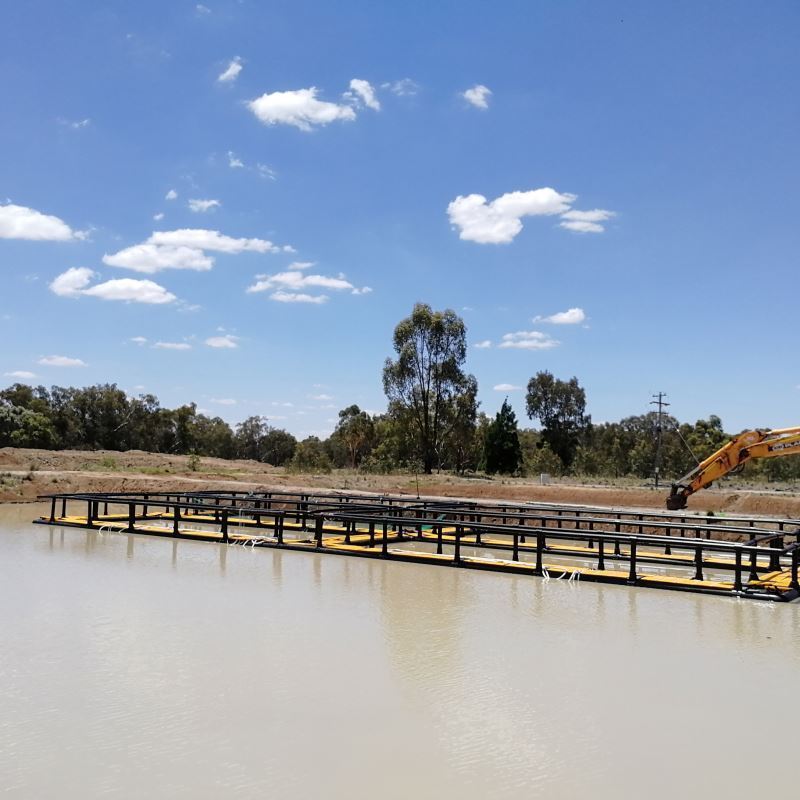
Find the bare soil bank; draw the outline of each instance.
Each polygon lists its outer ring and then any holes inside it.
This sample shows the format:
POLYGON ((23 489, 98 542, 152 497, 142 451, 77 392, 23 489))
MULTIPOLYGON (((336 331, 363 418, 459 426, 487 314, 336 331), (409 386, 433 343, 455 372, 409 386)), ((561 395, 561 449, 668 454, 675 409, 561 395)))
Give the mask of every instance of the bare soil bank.
MULTIPOLYGON (((31 502, 39 495, 55 492, 106 491, 175 491, 191 488, 255 489, 260 488, 326 488, 343 490, 417 494, 417 485, 423 495, 612 506, 663 508, 668 487, 657 490, 643 485, 604 484, 600 485, 561 482, 543 486, 532 479, 488 478, 463 478, 446 474, 416 477, 408 474, 364 475, 344 470, 326 474, 297 474, 254 461, 202 458, 192 471, 189 457, 130 451, 51 451, 28 449, 0 448, 0 502, 31 502)), ((800 517, 800 493, 788 490, 723 488, 702 491, 688 500, 690 510, 800 517)))

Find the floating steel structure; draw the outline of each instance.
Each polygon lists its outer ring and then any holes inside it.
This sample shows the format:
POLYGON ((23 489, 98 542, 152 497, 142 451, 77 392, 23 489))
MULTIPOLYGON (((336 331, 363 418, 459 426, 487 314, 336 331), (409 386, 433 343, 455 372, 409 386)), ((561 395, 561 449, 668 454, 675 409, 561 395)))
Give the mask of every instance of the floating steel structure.
POLYGON ((346 492, 265 490, 256 492, 194 491, 179 493, 104 493, 48 494, 39 499, 50 501, 50 512, 36 523, 261 547, 317 552, 532 575, 735 596, 762 600, 791 601, 800 597, 800 520, 733 516, 719 517, 594 507, 431 498, 346 492))

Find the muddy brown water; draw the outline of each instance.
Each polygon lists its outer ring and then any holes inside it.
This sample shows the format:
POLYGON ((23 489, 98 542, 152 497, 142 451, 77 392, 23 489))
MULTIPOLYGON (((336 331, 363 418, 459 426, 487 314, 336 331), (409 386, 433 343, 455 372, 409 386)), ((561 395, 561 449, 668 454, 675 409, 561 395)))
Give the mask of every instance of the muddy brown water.
POLYGON ((33 526, 31 505, 0 509, 0 795, 17 798, 507 798, 742 797, 786 791, 796 785, 797 676, 800 665, 800 607, 468 571, 445 568, 33 526))

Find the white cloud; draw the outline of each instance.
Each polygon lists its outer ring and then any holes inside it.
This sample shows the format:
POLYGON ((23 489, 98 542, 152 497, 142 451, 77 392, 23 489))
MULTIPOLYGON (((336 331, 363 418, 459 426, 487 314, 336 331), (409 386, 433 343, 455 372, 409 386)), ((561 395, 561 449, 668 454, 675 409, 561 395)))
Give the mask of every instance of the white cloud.
POLYGON ((381 88, 388 90, 399 96, 412 96, 417 94, 419 90, 419 86, 416 82, 409 78, 406 78, 391 82, 382 83, 381 88))
POLYGON ((561 343, 544 333, 539 331, 518 331, 516 332, 504 334, 499 345, 500 348, 509 348, 533 350, 545 350, 553 348, 561 343))
POLYGON ((522 389, 523 387, 507 383, 502 383, 494 386, 492 390, 503 392, 518 391, 522 389))
POLYGON ((329 298, 325 295, 310 295, 306 293, 294 293, 281 290, 271 293, 270 298, 278 302, 289 303, 299 303, 322 304, 326 303, 329 298))
POLYGON ((152 346, 156 349, 162 349, 178 351, 185 351, 191 349, 191 345, 185 342, 170 342, 158 341, 152 346))
POLYGON ((49 285, 50 290, 56 295, 64 297, 79 297, 90 283, 95 274, 93 270, 83 267, 77 268, 71 268, 56 277, 49 285))
POLYGON ((84 367, 88 365, 83 360, 76 358, 58 355, 52 355, 50 356, 44 356, 39 358, 37 363, 47 366, 66 367, 84 367))
POLYGON ((149 280, 117 279, 108 281, 89 287, 92 279, 97 274, 90 269, 82 267, 69 269, 55 278, 49 287, 52 292, 63 297, 91 296, 106 300, 137 302, 149 304, 162 304, 174 302, 177 298, 161 286, 149 280))
POLYGON ((237 254, 247 251, 261 253, 274 253, 286 251, 286 246, 281 247, 267 240, 255 238, 236 238, 224 235, 218 231, 203 229, 177 229, 179 230, 154 232, 144 243, 131 246, 113 254, 103 255, 103 262, 108 265, 150 274, 166 269, 185 269, 204 271, 211 270, 215 262, 213 257, 207 254, 207 250, 230 254, 237 254))
POLYGON ((188 199, 188 206, 193 213, 205 213, 221 206, 221 201, 214 199, 188 199))
POLYGON ((106 265, 128 269, 138 272, 152 274, 165 269, 187 269, 199 271, 206 271, 212 269, 215 260, 198 248, 183 246, 164 246, 148 243, 130 246, 111 255, 105 254, 102 260, 106 265))
POLYGON ((244 168, 244 162, 237 157, 233 151, 228 151, 227 155, 228 159, 229 167, 233 169, 244 168))
POLYGON ((211 9, 203 4, 198 4, 195 6, 196 12, 200 15, 207 15, 211 13, 211 9))
POLYGON ((232 406, 237 404, 237 400, 230 398, 210 398, 210 402, 214 404, 226 406, 232 406))
POLYGON ((585 321, 586 315, 583 309, 577 307, 545 317, 539 316, 533 318, 533 323, 541 322, 564 325, 579 324, 585 321))
POLYGON ((238 337, 230 334, 227 334, 222 336, 212 337, 205 340, 206 345, 213 348, 224 349, 234 349, 238 347, 238 337))
POLYGON ((143 345, 147 343, 147 338, 142 336, 130 337, 129 341, 138 345, 143 345))
POLYGON ((82 291, 81 294, 110 301, 116 301, 135 302, 147 304, 168 304, 176 301, 177 297, 160 285, 150 280, 141 280, 125 278, 109 280, 95 285, 82 291))
POLYGON ((304 270, 316 266, 316 262, 312 261, 294 261, 288 265, 287 270, 304 270))
POLYGON ((248 103, 248 107, 259 120, 266 125, 283 124, 294 126, 304 131, 310 131, 314 125, 323 126, 338 120, 348 121, 356 119, 356 113, 350 105, 334 103, 317 99, 317 87, 280 92, 266 93, 248 103))
POLYGON ((369 291, 369 286, 359 290, 341 274, 337 277, 332 277, 315 274, 306 274, 302 272, 293 270, 270 275, 256 276, 258 281, 247 289, 248 294, 278 289, 285 289, 298 290, 312 288, 322 288, 336 291, 349 289, 351 293, 360 294, 369 291))
POLYGON ((167 200, 173 200, 177 199, 178 195, 177 191, 173 189, 171 189, 166 193, 165 198, 167 200))
POLYGON ((147 240, 147 244, 174 247, 181 247, 235 254, 247 251, 262 253, 271 253, 280 252, 281 248, 268 240, 253 238, 236 238, 224 235, 218 231, 203 229, 177 229, 179 230, 154 232, 147 240))
POLYGON ((474 344, 474 347, 478 349, 487 349, 491 348, 492 344, 492 340, 483 340, 474 344))
POLYGON ((255 168, 258 175, 263 178, 271 180, 277 180, 277 176, 276 172, 267 165, 260 163, 257 163, 255 168))
POLYGON ((310 399, 317 401, 330 401, 334 399, 332 396, 322 393, 324 394, 313 395, 309 395, 310 399))
POLYGON ((4 374, 5 376, 22 380, 30 380, 36 378, 36 374, 30 371, 18 370, 14 371, 6 372, 4 374))
POLYGON ((153 220, 156 221, 160 221, 164 219, 165 215, 162 211, 157 213, 153 215, 153 220))
POLYGON ((85 128, 89 126, 91 122, 90 118, 86 118, 79 120, 72 121, 67 119, 59 118, 58 122, 62 125, 69 128, 73 130, 79 130, 85 128))
POLYGON ((583 233, 602 233, 606 228, 601 223, 606 221, 615 216, 615 212, 603 209, 596 209, 585 211, 570 209, 561 215, 562 220, 567 220, 560 223, 560 227, 576 232, 583 233))
POLYGON ((243 69, 242 60, 239 56, 235 56, 229 63, 225 70, 218 76, 217 81, 223 83, 233 83, 243 69))
POLYGON ((482 109, 488 109, 488 100, 492 93, 489 88, 482 84, 478 84, 473 87, 463 92, 462 97, 473 106, 482 109))
POLYGON ((350 82, 350 92, 368 107, 376 111, 380 110, 381 106, 376 96, 374 88, 368 81, 361 79, 352 79, 350 82))
POLYGON ((449 204, 447 211, 451 224, 460 228, 460 239, 482 243, 510 243, 522 229, 521 217, 530 216, 549 216, 563 213, 569 210, 570 204, 576 199, 575 195, 559 192, 549 187, 526 191, 515 191, 503 195, 490 202, 483 195, 473 194, 458 197, 449 204))
POLYGON ((48 215, 27 207, 8 203, 0 206, 0 239, 16 239, 46 241, 67 241, 86 238, 86 233, 79 231, 74 231, 62 220, 56 216, 48 215))

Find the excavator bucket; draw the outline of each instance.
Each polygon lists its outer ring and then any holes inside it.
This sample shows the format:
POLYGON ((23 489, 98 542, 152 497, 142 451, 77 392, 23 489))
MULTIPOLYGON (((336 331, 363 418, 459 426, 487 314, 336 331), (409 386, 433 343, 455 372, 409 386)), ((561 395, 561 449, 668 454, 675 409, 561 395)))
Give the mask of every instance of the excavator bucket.
POLYGON ((666 501, 667 510, 674 511, 685 509, 687 505, 687 496, 681 491, 681 487, 679 485, 673 484, 671 492, 666 501))

